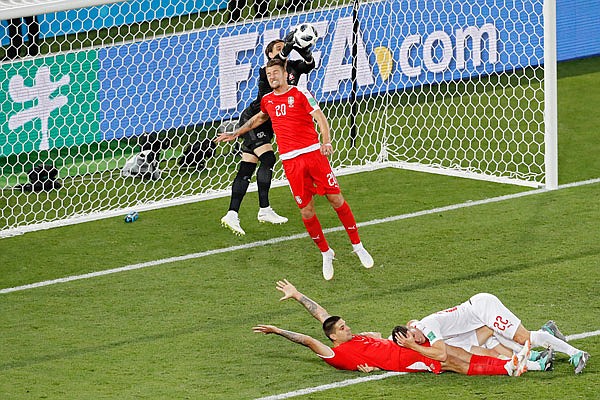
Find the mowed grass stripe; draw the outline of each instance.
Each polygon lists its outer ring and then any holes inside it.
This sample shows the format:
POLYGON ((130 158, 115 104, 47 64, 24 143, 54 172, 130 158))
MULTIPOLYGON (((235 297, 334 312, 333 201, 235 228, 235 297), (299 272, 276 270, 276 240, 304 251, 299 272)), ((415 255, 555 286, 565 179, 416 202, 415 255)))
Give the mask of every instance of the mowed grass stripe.
MULTIPOLYGON (((121 267, 79 275, 76 275, 24 285, 8 288, 0 289, 0 294, 4 294, 79 280, 88 279, 123 272, 146 268, 177 262, 201 258, 208 256, 247 249, 294 240, 306 237, 306 233, 291 235, 239 245, 179 256, 128 265, 121 267)), ((493 203, 548 192, 545 188, 495 197, 481 200, 471 201, 410 213, 358 223, 359 227, 375 225, 406 219, 480 205, 493 203)), ((599 183, 600 178, 560 185, 557 190, 599 183)), ((343 231, 343 226, 324 229, 324 233, 343 231)))

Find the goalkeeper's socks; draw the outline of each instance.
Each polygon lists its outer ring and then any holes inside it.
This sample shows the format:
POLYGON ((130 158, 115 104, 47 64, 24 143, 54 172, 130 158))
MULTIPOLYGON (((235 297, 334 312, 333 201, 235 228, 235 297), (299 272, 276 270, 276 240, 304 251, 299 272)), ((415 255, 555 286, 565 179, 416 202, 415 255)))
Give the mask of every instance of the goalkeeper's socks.
POLYGON ((344 201, 343 205, 335 209, 335 210, 338 215, 338 217, 344 226, 352 244, 359 244, 361 241, 358 232, 355 219, 353 214, 347 202, 344 201))
POLYGON ((325 252, 329 250, 329 246, 325 238, 320 222, 315 214, 312 218, 308 219, 303 218, 303 222, 305 226, 307 231, 311 238, 319 248, 321 252, 325 252))

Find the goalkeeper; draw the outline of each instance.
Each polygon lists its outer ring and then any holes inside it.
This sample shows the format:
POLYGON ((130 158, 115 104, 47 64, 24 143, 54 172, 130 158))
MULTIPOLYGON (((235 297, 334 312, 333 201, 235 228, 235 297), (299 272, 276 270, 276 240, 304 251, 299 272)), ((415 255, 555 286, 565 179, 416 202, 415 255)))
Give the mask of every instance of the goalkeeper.
MULTIPOLYGON (((229 209, 226 215, 221 218, 221 225, 228 228, 236 235, 245 235, 245 231, 241 227, 238 214, 242 201, 247 191, 251 179, 260 161, 257 173, 257 180, 259 204, 258 221, 279 224, 287 223, 288 219, 279 215, 270 207, 269 194, 273 170, 276 160, 272 144, 273 132, 271 121, 267 120, 266 122, 245 134, 241 148, 242 152, 242 159, 232 185, 229 209)), ((302 74, 307 74, 315 68, 315 62, 309 46, 305 48, 298 47, 294 40, 294 30, 283 40, 278 39, 270 42, 265 49, 265 54, 269 60, 277 57, 285 61, 293 49, 304 59, 300 60, 288 60, 286 64, 288 75, 288 84, 296 86, 302 74)), ((238 124, 238 128, 260 111, 260 103, 263 96, 272 91, 266 76, 265 67, 260 68, 258 94, 257 98, 242 112, 238 124)))

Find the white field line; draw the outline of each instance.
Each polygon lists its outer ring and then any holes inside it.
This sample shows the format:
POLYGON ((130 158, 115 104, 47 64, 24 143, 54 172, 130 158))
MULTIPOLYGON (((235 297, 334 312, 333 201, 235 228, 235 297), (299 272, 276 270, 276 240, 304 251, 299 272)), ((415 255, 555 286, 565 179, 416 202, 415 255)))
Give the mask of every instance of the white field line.
POLYGON ((371 375, 358 378, 341 381, 305 389, 301 389, 291 392, 264 397, 256 400, 279 400, 323 391, 330 389, 339 388, 365 382, 385 379, 389 377, 408 374, 405 372, 389 372, 381 374, 371 375))
POLYGON ((597 331, 586 332, 578 334, 567 335, 567 340, 569 341, 587 338, 600 335, 600 330, 595 330, 597 331))
MULTIPOLYGON (((241 245, 233 246, 180 256, 172 257, 125 266, 106 270, 71 276, 14 287, 8 288, 0 289, 0 294, 3 294, 74 281, 93 278, 106 275, 161 265, 188 260, 202 258, 208 256, 279 243, 302 238, 307 237, 306 233, 292 235, 259 241, 241 245)), ((463 208, 480 205, 493 203, 542 193, 549 192, 545 189, 538 189, 529 191, 495 197, 481 200, 471 201, 400 215, 358 223, 357 226, 361 227, 380 224, 463 208)), ((577 182, 559 186, 557 190, 591 184, 600 183, 600 178, 590 180, 577 182)), ((339 231, 344 230, 343 226, 340 226, 332 228, 324 229, 324 233, 339 231)))
MULTIPOLYGON (((381 373, 383 374, 369 375, 363 377, 346 380, 308 388, 301 389, 281 394, 258 398, 257 400, 280 400, 310 394, 327 390, 339 388, 376 380, 380 380, 399 375, 405 375, 408 373, 392 372, 381 373)), ((584 338, 600 335, 600 330, 587 332, 577 334, 567 335, 567 340, 571 341, 584 338)))

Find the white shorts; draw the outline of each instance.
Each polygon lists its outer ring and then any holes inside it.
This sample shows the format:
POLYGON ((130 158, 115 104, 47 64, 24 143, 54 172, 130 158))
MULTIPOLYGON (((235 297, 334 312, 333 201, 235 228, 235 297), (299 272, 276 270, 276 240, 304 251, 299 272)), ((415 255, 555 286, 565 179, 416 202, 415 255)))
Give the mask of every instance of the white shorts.
POLYGON ((499 335, 512 340, 522 320, 517 317, 494 295, 486 293, 480 293, 475 295, 469 300, 471 305, 471 311, 476 317, 480 319, 483 324, 493 330, 495 335, 499 335))
MULTIPOLYGON (((486 293, 479 293, 460 305, 432 314, 415 323, 416 327, 421 330, 432 344, 439 340, 446 340, 467 334, 481 327, 486 326, 493 330, 494 334, 512 340, 521 322, 513 313, 504 306, 496 296, 486 293)), ((455 340, 467 340, 463 338, 455 340)))
POLYGON ((473 346, 479 346, 477 335, 476 331, 469 331, 469 332, 452 337, 444 340, 445 344, 460 348, 470 352, 473 346))

